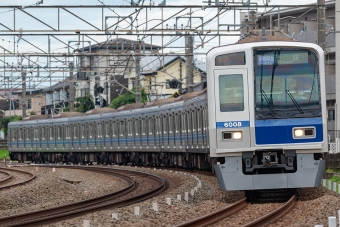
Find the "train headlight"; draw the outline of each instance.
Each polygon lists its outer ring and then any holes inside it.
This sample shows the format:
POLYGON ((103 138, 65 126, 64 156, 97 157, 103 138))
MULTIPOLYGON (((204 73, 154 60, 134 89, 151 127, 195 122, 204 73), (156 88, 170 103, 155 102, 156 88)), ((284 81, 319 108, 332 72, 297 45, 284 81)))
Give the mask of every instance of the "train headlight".
POLYGON ((294 132, 294 137, 302 137, 304 134, 303 130, 301 129, 295 129, 294 132))
POLYGON ((233 132, 232 134, 232 138, 237 140, 242 139, 242 132, 233 132))
POLYGON ((296 139, 315 138, 316 134, 315 131, 316 131, 314 127, 306 127, 304 128, 294 128, 293 131, 293 137, 296 139))
POLYGON ((242 138, 242 133, 241 131, 233 132, 227 131, 229 132, 222 132, 222 136, 223 140, 241 140, 242 138))

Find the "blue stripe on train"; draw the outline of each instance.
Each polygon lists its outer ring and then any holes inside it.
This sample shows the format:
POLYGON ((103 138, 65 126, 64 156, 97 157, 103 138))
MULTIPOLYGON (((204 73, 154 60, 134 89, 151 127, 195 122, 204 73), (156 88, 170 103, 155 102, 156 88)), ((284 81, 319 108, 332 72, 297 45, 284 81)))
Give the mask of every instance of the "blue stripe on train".
POLYGON ((259 120, 255 120, 255 128, 256 144, 260 145, 267 144, 279 144, 298 143, 323 142, 323 135, 322 118, 295 118, 293 119, 281 119, 259 120), (316 133, 316 138, 298 139, 293 138, 293 127, 315 127, 316 133))

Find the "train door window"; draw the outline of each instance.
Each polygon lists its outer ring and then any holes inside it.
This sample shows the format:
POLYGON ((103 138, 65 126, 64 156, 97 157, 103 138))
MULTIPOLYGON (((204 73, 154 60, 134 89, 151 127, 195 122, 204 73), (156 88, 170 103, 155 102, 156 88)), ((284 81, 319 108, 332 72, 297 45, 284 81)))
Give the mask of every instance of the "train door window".
POLYGON ((141 133, 142 135, 146 135, 146 119, 141 119, 141 133))
POLYGON ((73 127, 73 133, 74 139, 77 139, 78 135, 78 127, 79 126, 75 125, 73 127))
POLYGON ((112 133, 112 137, 116 137, 118 129, 119 128, 117 128, 119 124, 115 122, 113 122, 111 123, 112 127, 111 126, 112 133))
POLYGON ((154 122, 155 121, 151 118, 147 119, 146 120, 147 124, 146 122, 148 129, 148 134, 151 135, 153 134, 154 126, 153 128, 154 122))
POLYGON ((19 140, 22 140, 23 129, 21 128, 20 127, 19 131, 18 135, 19 134, 18 136, 19 140))
POLYGON ((179 125, 180 127, 180 119, 178 114, 177 113, 174 117, 175 121, 174 119, 175 129, 175 133, 179 133, 180 129, 179 125))
POLYGON ((121 137, 125 136, 125 122, 124 121, 120 121, 120 129, 119 127, 120 131, 120 135, 121 137))
POLYGON ((85 132, 86 128, 84 124, 83 123, 80 127, 80 130, 81 138, 84 138, 85 136, 85 132))
POLYGON ((163 134, 167 134, 168 130, 167 131, 168 127, 167 128, 168 124, 168 116, 164 115, 163 116, 163 120, 162 118, 163 126, 163 134))
POLYGON ((223 112, 243 111, 244 109, 244 98, 243 79, 243 75, 241 74, 236 74, 234 75, 220 75, 219 78, 219 85, 220 107, 220 111, 223 112))
POLYGON ((196 120, 196 110, 192 110, 191 115, 192 127, 192 131, 195 132, 196 130, 197 125, 196 120))
POLYGON ((106 122, 105 125, 105 136, 106 138, 110 137, 111 133, 110 132, 110 128, 111 122, 106 122))
POLYGON ((93 133, 93 129, 92 124, 89 124, 87 125, 88 129, 89 130, 87 130, 89 138, 92 138, 93 133))
POLYGON ((184 111, 181 115, 181 122, 182 120, 181 124, 182 128, 182 132, 185 133, 187 128, 186 125, 186 114, 184 111))
POLYGON ((190 132, 191 132, 192 128, 192 125, 191 112, 187 112, 186 116, 187 118, 187 131, 190 132))
POLYGON ((25 134, 26 136, 26 140, 30 140, 30 134, 31 136, 30 128, 26 128, 25 130, 26 130, 25 134))
POLYGON ((59 125, 57 128, 57 136, 58 140, 62 139, 62 129, 59 125))
POLYGON ((17 140, 17 131, 14 127, 12 130, 12 140, 17 140))
POLYGON ((68 126, 64 126, 65 130, 65 139, 70 139, 70 127, 68 126))
POLYGON ((97 123, 97 131, 96 129, 97 133, 97 137, 100 138, 102 137, 102 132, 101 123, 97 123))
POLYGON ((52 125, 49 130, 50 131, 49 136, 50 136, 50 140, 53 140, 54 136, 54 128, 52 125))
POLYGON ((41 128, 41 139, 44 140, 45 140, 46 133, 46 129, 45 128, 41 128))
POLYGON ((172 114, 168 116, 168 129, 169 133, 173 133, 174 129, 174 122, 173 117, 174 117, 172 114))
POLYGON ((139 119, 135 119, 134 122, 135 122, 135 126, 131 129, 135 129, 135 135, 139 135, 140 133, 140 120, 139 119))

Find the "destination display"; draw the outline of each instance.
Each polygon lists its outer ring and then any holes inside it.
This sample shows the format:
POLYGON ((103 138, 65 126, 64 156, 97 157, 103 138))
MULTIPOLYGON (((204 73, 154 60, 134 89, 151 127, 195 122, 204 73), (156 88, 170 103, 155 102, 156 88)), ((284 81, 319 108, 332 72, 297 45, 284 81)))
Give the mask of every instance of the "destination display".
POLYGON ((263 55, 258 55, 257 58, 257 64, 260 65, 271 65, 276 64, 280 65, 295 64, 304 64, 308 63, 308 52, 300 52, 290 53, 284 52, 279 54, 276 52, 270 52, 272 53, 267 53, 263 55))

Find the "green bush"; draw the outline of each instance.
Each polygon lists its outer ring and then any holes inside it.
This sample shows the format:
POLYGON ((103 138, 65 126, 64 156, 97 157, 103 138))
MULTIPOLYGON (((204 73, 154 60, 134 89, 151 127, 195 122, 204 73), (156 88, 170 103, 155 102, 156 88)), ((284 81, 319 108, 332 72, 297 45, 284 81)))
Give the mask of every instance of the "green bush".
MULTIPOLYGON (((127 104, 131 104, 136 102, 136 98, 134 94, 129 91, 126 91, 123 95, 119 96, 111 101, 111 103, 109 107, 117 109, 118 108, 127 104)), ((147 102, 147 94, 146 94, 144 89, 141 89, 141 102, 147 102)), ((134 92, 136 91, 136 87, 135 87, 131 90, 134 92)))
POLYGON ((10 159, 8 150, 0 150, 0 159, 5 159, 3 158, 7 157, 5 158, 9 160, 10 159))
POLYGON ((8 133, 8 126, 9 122, 19 121, 23 119, 22 118, 21 116, 10 116, 8 117, 3 117, 2 122, 2 129, 5 135, 9 134, 8 133))

